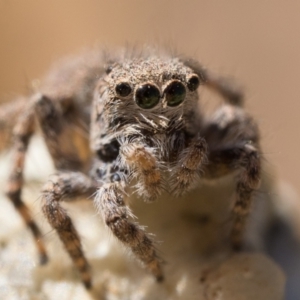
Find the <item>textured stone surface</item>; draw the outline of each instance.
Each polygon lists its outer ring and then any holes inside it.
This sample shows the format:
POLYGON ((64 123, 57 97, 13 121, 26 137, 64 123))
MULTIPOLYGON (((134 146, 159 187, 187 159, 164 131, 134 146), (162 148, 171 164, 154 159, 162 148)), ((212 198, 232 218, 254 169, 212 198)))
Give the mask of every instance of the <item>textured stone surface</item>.
POLYGON ((233 299, 246 300, 266 300, 264 299, 280 300, 284 299, 284 292, 283 288, 285 283, 285 276, 278 266, 268 258, 261 254, 242 254, 238 255, 235 255, 221 264, 217 269, 207 276, 205 290, 206 300, 229 300, 233 299))
MULTIPOLYGON (((67 203, 65 206, 73 219, 82 239, 84 249, 92 268, 94 287, 90 293, 86 291, 54 231, 50 229, 40 210, 39 191, 42 182, 46 181, 49 173, 54 173, 38 139, 32 146, 28 157, 26 169, 27 184, 24 193, 24 198, 32 211, 35 220, 40 224, 50 257, 49 263, 45 266, 39 266, 36 250, 30 233, 25 227, 9 201, 1 194, 0 201, 0 299, 32 299, 36 300, 53 299, 106 299, 110 300, 129 299, 202 299, 209 300, 256 299, 283 299, 285 279, 281 271, 272 261, 262 254, 231 254, 228 240, 228 231, 230 226, 228 215, 233 188, 232 180, 228 178, 213 185, 205 185, 180 200, 166 195, 161 199, 152 204, 147 204, 138 199, 132 199, 131 206, 140 223, 147 226, 147 231, 155 234, 160 255, 167 261, 164 266, 166 281, 160 285, 146 272, 114 238, 104 226, 91 201, 80 201, 75 204, 67 203)), ((261 240, 256 238, 267 218, 263 218, 262 214, 268 211, 264 205, 265 198, 259 201, 259 212, 253 220, 254 225, 248 234, 249 240, 260 248, 261 240)), ((7 173, 6 166, 9 157, 4 157, 1 163, 1 190, 7 173)))

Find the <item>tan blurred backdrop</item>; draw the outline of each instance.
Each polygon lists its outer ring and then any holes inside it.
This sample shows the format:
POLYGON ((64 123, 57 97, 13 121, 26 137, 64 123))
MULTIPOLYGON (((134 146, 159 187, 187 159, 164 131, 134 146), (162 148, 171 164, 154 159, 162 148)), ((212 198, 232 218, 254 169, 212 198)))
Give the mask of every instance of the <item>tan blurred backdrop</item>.
POLYGON ((176 1, 172 0, 154 1, 130 0, 126 1, 82 0, 54 0, 50 1, 40 0, 0 0, 0 99, 4 101, 12 99, 15 94, 24 92, 29 82, 41 76, 55 59, 93 45, 120 46, 133 43, 169 43, 176 46, 180 51, 196 57, 211 69, 226 75, 231 74, 244 86, 247 93, 247 107, 258 119, 262 129, 264 149, 267 158, 278 170, 281 177, 288 180, 300 191, 299 183, 300 161, 298 156, 300 152, 299 138, 300 118, 299 114, 300 102, 300 1, 286 0, 268 1, 264 0, 250 1, 233 0, 219 1, 200 0, 196 1, 176 1))

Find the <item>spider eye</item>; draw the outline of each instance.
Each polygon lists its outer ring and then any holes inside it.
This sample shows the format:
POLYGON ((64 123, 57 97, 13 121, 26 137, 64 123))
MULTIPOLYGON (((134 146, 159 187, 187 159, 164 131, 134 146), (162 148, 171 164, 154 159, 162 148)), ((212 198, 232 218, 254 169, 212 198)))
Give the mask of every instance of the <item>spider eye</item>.
POLYGON ((200 83, 199 77, 195 74, 192 74, 189 78, 187 82, 187 86, 190 91, 194 91, 199 87, 200 83))
POLYGON ((135 95, 135 100, 138 106, 145 109, 150 109, 156 106, 158 103, 160 99, 160 91, 155 85, 147 83, 137 88, 135 95))
POLYGON ((166 97, 167 105, 172 107, 177 106, 183 102, 185 98, 186 92, 185 86, 179 81, 178 80, 174 80, 166 87, 165 92, 166 97))
POLYGON ((129 95, 131 93, 132 89, 130 85, 126 82, 121 82, 117 84, 115 88, 116 93, 118 96, 125 97, 129 95))

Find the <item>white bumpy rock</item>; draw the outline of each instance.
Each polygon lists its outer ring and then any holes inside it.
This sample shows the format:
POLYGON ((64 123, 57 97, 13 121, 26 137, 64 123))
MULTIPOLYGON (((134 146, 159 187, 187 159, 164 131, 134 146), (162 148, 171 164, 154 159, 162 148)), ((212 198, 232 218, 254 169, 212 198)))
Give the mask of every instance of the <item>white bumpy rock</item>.
MULTIPOLYGON (((49 251, 50 261, 46 266, 39 266, 37 254, 32 237, 9 202, 1 192, 0 199, 0 299, 12 300, 17 299, 33 299, 38 300, 51 299, 70 300, 100 299, 115 300, 124 299, 140 300, 181 299, 190 300, 194 299, 217 300, 284 300, 285 276, 276 264, 263 254, 231 254, 228 239, 228 231, 231 225, 225 222, 229 212, 230 202, 234 188, 231 178, 220 181, 214 186, 204 186, 179 199, 166 195, 154 203, 148 204, 138 199, 131 199, 132 208, 140 223, 146 226, 147 231, 155 234, 155 239, 162 242, 157 245, 159 253, 166 261, 164 267, 166 281, 159 285, 124 249, 110 234, 90 201, 66 205, 82 238, 83 247, 93 271, 93 289, 89 292, 85 290, 76 271, 56 235, 49 227, 40 210, 39 195, 40 183, 35 181, 37 177, 43 181, 47 180, 47 175, 43 176, 37 171, 38 176, 29 170, 45 170, 44 166, 47 158, 36 140, 28 156, 27 173, 27 183, 24 192, 24 197, 45 235, 46 246, 49 251)), ((6 157, 0 163, 2 192, 4 183, 6 157)), ((52 173, 50 162, 47 173, 52 173)), ((260 206, 260 212, 269 210, 260 206)), ((268 202, 269 199, 261 199, 261 203, 268 202)), ((262 242, 252 238, 258 245, 262 242)))

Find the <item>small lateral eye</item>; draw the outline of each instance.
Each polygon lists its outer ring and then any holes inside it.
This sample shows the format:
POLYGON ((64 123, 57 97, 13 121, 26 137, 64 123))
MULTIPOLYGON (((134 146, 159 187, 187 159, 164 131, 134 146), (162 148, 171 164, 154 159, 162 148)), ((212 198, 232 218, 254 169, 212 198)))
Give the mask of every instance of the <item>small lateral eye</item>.
POLYGON ((184 101, 186 94, 186 89, 184 85, 178 80, 174 80, 166 87, 165 91, 165 95, 167 103, 167 105, 172 107, 176 106, 180 104, 184 101))
POLYGON ((146 109, 150 109, 156 106, 158 103, 160 99, 160 91, 155 85, 148 83, 137 88, 135 95, 135 101, 139 107, 146 109))
POLYGON ((200 84, 200 80, 198 76, 195 74, 191 74, 193 75, 190 75, 187 82, 187 86, 190 91, 194 91, 198 88, 200 84))
POLYGON ((132 89, 130 85, 128 84, 130 83, 125 82, 121 82, 117 84, 115 88, 116 94, 121 97, 125 97, 129 95, 131 93, 132 89))

